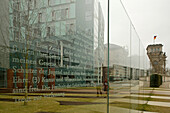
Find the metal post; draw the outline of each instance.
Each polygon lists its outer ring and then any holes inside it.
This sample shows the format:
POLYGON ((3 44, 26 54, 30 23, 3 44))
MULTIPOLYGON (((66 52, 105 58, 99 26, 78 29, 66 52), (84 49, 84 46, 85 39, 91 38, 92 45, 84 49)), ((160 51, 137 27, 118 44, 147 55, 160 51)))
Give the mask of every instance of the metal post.
POLYGON ((107 113, 109 113, 109 0, 108 1, 108 66, 107 79, 107 86, 108 84, 107 93, 107 113))
MULTIPOLYGON (((28 98, 28 88, 27 90, 28 84, 28 63, 26 61, 25 67, 26 65, 25 70, 26 68, 25 73, 25 79, 26 77, 25 86, 25 98, 24 105, 27 105, 28 101, 27 102, 28 98)), ((26 52, 26 56, 25 58, 27 61, 28 57, 28 44, 25 45, 27 45, 26 52)), ((27 43, 27 41, 25 42, 27 43)))
MULTIPOLYGON (((24 105, 27 105, 28 101, 28 64, 26 61, 25 66, 25 79, 26 77, 25 86, 25 98, 24 105)), ((27 42, 29 38, 28 35, 29 37, 29 31, 30 33, 29 28, 29 18, 30 4, 28 0, 28 9, 27 22, 27 26, 28 36, 26 36, 26 54, 25 61, 28 60, 28 48, 29 46, 27 42)))

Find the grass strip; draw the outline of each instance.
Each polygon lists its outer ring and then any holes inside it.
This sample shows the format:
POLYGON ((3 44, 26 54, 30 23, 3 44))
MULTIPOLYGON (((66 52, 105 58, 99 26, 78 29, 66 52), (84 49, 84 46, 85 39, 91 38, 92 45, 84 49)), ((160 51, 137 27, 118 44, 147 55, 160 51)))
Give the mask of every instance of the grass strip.
POLYGON ((156 112, 163 113, 169 113, 170 109, 169 107, 156 106, 144 104, 136 104, 124 102, 114 102, 109 105, 112 106, 124 108, 137 110, 142 111, 156 112))

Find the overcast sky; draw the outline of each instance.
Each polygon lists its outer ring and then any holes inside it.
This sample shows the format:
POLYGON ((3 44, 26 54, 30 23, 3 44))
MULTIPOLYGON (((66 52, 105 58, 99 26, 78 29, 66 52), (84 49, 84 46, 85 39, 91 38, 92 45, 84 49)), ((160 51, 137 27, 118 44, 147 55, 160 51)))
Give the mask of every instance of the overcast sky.
MULTIPOLYGON (((170 5, 170 0, 122 0, 123 3, 131 19, 133 24, 135 27, 138 34, 138 36, 134 34, 132 34, 134 38, 132 42, 137 42, 138 41, 137 37, 139 36, 140 39, 143 45, 143 48, 146 49, 147 45, 152 44, 153 44, 153 39, 154 35, 157 35, 157 40, 156 38, 155 43, 160 43, 164 45, 164 50, 167 54, 167 56, 170 56, 170 43, 169 45, 170 39, 170 5)), ((110 37, 110 43, 112 43, 117 44, 122 46, 126 46, 129 48, 129 27, 129 21, 120 3, 120 0, 110 0, 110 32, 111 30, 110 37)), ((105 17, 105 21, 107 25, 107 23, 107 1, 109 0, 100 0, 102 5, 103 10, 105 17)), ((107 37, 105 37, 105 44, 107 41, 107 37)), ((135 48, 136 45, 131 46, 135 48)), ((107 26, 105 30, 107 31, 107 26)), ((104 35, 107 36, 107 34, 104 35)))

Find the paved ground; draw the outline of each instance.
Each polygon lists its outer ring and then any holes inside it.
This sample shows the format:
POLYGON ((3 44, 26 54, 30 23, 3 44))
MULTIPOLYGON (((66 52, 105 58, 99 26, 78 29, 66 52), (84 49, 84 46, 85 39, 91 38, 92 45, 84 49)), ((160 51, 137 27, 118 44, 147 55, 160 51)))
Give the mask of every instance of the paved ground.
MULTIPOLYGON (((141 87, 139 88, 138 82, 134 83, 136 82, 131 82, 132 84, 131 83, 132 88, 128 89, 124 89, 126 88, 122 87, 126 85, 122 85, 120 84, 115 86, 119 87, 120 88, 115 88, 116 90, 114 91, 118 92, 119 97, 122 93, 123 97, 120 99, 114 99, 114 101, 116 100, 118 102, 124 102, 134 104, 144 104, 161 107, 166 107, 164 108, 168 107, 169 109, 170 105, 170 89, 168 88, 147 88, 141 89, 141 87), (122 98, 125 97, 128 96, 131 98, 122 98), (139 100, 138 98, 142 99, 143 98, 144 100, 139 100), (149 100, 145 100, 147 98, 149 98, 149 100), (154 99, 154 101, 149 101, 153 99, 154 99), (163 102, 166 100, 168 102, 163 102), (133 85, 133 84, 137 84, 138 85, 133 85), (135 98, 135 99, 133 98, 134 96, 135 98), (130 92, 132 93, 129 93, 130 92)), ((112 84, 113 87, 116 84, 112 84)), ((169 112, 170 111, 166 112, 169 113, 169 112)))
MULTIPOLYGON (((111 83, 111 88, 109 101, 111 102, 109 103, 116 102, 124 102, 134 104, 146 104, 154 106, 170 107, 170 102, 151 101, 150 101, 134 99, 130 98, 132 99, 123 98, 127 96, 136 97, 143 97, 147 98, 147 97, 151 98, 160 99, 169 99, 170 101, 170 89, 156 88, 153 91, 153 88, 149 88, 144 90, 139 90, 139 87, 138 82, 133 81, 133 82, 130 83, 126 82, 118 82, 114 84, 111 83), (161 96, 151 96, 151 94, 161 94, 161 96), (139 95, 140 93, 143 94, 143 93, 146 95, 139 95), (130 86, 131 86, 131 88, 127 88, 130 86), (162 96, 163 95, 165 96, 162 96)), ((117 112, 124 113, 156 113, 154 112, 140 111, 132 109, 123 108, 119 107, 110 106, 110 113, 119 113, 117 112)), ((90 90, 84 89, 78 90, 70 89, 65 92, 67 93, 83 93, 84 91, 84 94, 94 94, 97 92, 94 90, 90 90)), ((107 102, 106 99, 101 99, 103 100, 97 100, 92 103, 70 103, 69 101, 69 105, 74 104, 85 105, 91 104, 95 104, 95 106, 101 106, 96 104, 104 104, 106 105, 107 102)), ((99 112, 105 113, 106 109, 104 106, 101 108, 105 108, 105 109, 98 109, 99 112)), ((88 97, 79 97, 82 98, 92 98, 87 96, 88 97)), ((81 108, 82 110, 84 106, 82 106, 81 108)), ((97 97, 100 98, 104 98, 102 97, 97 97)), ((74 98, 73 96, 72 98, 74 98)), ((75 98, 77 98, 76 96, 75 98)), ((66 102, 65 103, 66 105, 66 102)))

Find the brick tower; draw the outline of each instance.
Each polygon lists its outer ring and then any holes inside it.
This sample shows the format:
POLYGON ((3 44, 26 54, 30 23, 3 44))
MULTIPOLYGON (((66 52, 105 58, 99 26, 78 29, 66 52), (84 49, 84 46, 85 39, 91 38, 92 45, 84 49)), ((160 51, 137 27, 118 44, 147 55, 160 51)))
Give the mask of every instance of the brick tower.
POLYGON ((162 74, 166 74, 165 67, 166 69, 166 60, 167 56, 166 56, 165 52, 162 51, 162 49, 163 45, 161 44, 155 44, 151 45, 148 45, 147 49, 145 50, 147 50, 147 54, 150 60, 150 61, 152 68, 152 73, 162 74))

